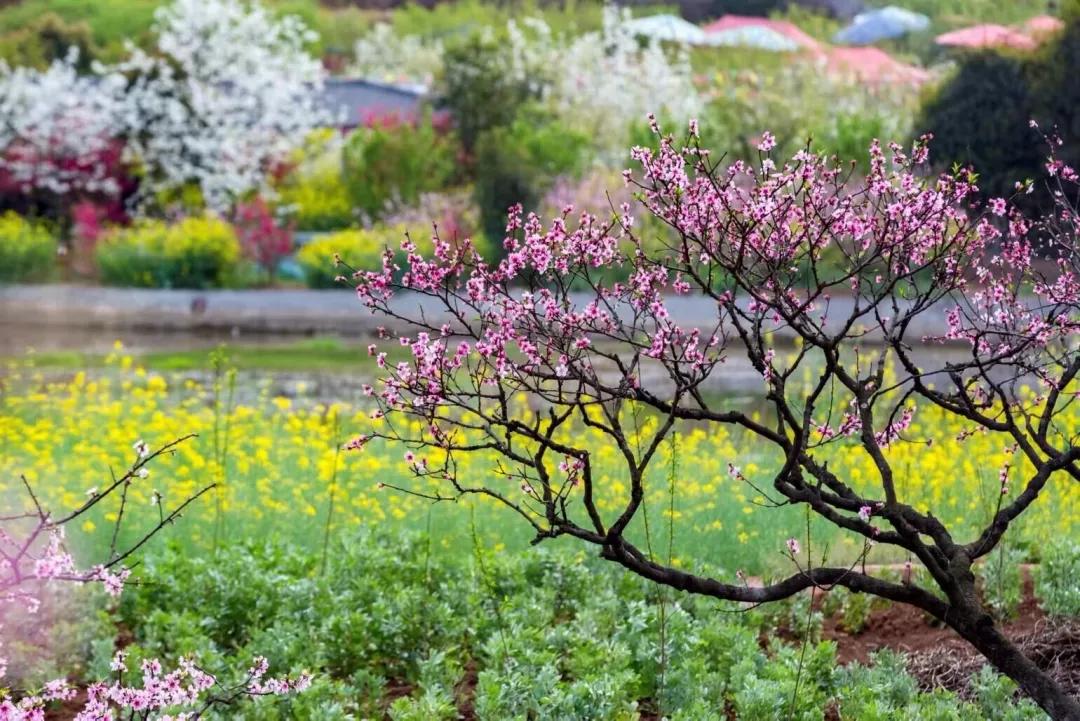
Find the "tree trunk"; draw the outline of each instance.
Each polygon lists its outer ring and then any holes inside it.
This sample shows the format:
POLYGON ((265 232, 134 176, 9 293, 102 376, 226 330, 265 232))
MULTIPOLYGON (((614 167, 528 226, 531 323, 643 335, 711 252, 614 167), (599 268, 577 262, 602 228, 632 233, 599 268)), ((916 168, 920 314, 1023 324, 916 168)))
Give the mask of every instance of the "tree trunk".
POLYGON ((959 623, 952 627, 986 657, 997 670, 1010 678, 1055 721, 1080 721, 1080 702, 1071 696, 1052 678, 1043 671, 1000 631, 985 614, 979 613, 980 618, 973 623, 959 623))

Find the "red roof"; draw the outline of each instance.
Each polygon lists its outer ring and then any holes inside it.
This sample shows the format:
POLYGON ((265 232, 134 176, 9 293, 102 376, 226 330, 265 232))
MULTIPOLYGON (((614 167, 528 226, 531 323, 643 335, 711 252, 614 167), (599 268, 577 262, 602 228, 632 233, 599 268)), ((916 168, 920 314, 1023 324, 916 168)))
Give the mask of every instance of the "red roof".
POLYGON ((881 49, 870 46, 864 47, 839 47, 831 48, 826 55, 827 68, 832 72, 849 74, 864 83, 897 82, 920 84, 928 79, 929 73, 924 69, 899 61, 881 49))
POLYGON ((1007 47, 1022 50, 1032 50, 1037 46, 1037 42, 1027 35, 1019 31, 998 24, 982 24, 945 33, 935 38, 938 45, 975 48, 992 47, 1007 47))
POLYGON ((755 26, 768 28, 790 39, 801 47, 817 52, 821 51, 820 43, 797 26, 790 22, 759 17, 728 14, 704 26, 703 30, 707 33, 713 33, 755 26))
POLYGON ((1038 40, 1043 38, 1048 35, 1052 35, 1058 32, 1064 28, 1064 22, 1058 18, 1047 15, 1040 15, 1031 18, 1026 21, 1022 25, 1024 32, 1038 40))

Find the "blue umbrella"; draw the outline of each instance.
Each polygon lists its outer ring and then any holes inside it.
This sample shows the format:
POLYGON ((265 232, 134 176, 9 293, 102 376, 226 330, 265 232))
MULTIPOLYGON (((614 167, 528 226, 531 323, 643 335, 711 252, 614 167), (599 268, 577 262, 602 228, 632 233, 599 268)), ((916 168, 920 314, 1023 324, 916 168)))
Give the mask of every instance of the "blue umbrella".
POLYGON ((882 40, 900 37, 910 32, 922 31, 929 27, 931 21, 927 16, 894 6, 879 9, 859 14, 850 25, 838 32, 834 37, 834 42, 851 45, 867 45, 882 40))

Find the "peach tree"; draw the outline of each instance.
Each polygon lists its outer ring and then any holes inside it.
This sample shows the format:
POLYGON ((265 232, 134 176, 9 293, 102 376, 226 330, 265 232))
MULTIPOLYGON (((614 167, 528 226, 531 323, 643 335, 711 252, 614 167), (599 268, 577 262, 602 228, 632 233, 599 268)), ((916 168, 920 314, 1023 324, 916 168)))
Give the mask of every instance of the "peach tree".
MULTIPOLYGON (((973 564, 993 551, 1050 484, 1080 482, 1080 442, 1061 421, 1077 399, 1080 294, 1075 243, 1076 215, 1066 204, 1040 222, 1024 218, 1007 199, 977 200, 977 177, 966 168, 936 176, 927 171, 928 137, 908 147, 872 145, 868 176, 808 148, 782 164, 772 158, 773 136, 764 133, 757 164, 718 162, 699 142, 693 121, 684 143, 662 134, 653 121, 657 145, 631 151, 639 170, 624 174, 638 200, 594 214, 567 209, 547 225, 512 208, 506 230, 504 259, 490 263, 464 242, 434 236, 434 254, 424 258, 406 238, 407 267, 398 268, 389 250, 378 270, 355 270, 351 280, 362 302, 386 324, 381 334, 410 353, 396 364, 372 345, 383 373, 370 392, 385 422, 348 444, 357 450, 376 438, 407 444, 406 461, 417 484, 400 488, 438 501, 477 493, 499 501, 528 524, 536 541, 567 536, 595 547, 600 556, 658 584, 723 600, 758 604, 788 598, 808 589, 840 587, 917 607, 957 632, 1055 719, 1080 718, 1080 704, 1004 635, 977 590, 973 564), (925 581, 895 581, 859 562, 816 565, 794 537, 786 543, 791 573, 760 587, 697 574, 653 558, 627 532, 643 507, 649 465, 680 422, 736 427, 777 459, 768 479, 745 478, 735 457, 729 469, 777 506, 799 505, 869 547, 891 546, 922 564, 925 581), (949 527, 932 508, 921 510, 899 490, 905 471, 890 462, 889 446, 905 442, 918 401, 961 419, 970 433, 993 434, 1016 460, 999 471, 1000 499, 988 523, 973 535, 949 527), (708 392, 708 381, 741 355, 760 376, 765 415, 708 392), (585 426, 599 432, 616 451, 627 489, 614 512, 597 502, 603 493, 593 449, 571 430, 585 426), (858 481, 830 468, 828 453, 838 443, 866 457, 874 470, 872 482, 858 481), (458 472, 460 456, 472 453, 492 454, 499 472, 471 477, 458 472), (712 310, 692 327, 671 310, 678 296, 693 296, 712 310), (962 349, 950 362, 924 362, 914 348, 936 340, 962 349), (659 420, 643 438, 627 422, 627 409, 647 409, 659 420), (635 214, 660 220, 671 231, 646 239, 636 232, 635 214), (779 353, 784 338, 794 341, 791 352, 779 353)), ((1049 182, 1063 186, 1077 182, 1074 170, 1051 158, 1049 182)))

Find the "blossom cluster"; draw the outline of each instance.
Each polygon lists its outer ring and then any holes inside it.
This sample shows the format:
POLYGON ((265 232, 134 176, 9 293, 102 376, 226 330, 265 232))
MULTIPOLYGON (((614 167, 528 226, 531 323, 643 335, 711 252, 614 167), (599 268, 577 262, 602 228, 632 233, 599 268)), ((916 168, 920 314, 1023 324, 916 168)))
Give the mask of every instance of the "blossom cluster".
POLYGON ((264 185, 268 163, 298 146, 326 115, 317 100, 324 74, 321 64, 304 48, 315 36, 296 16, 277 17, 260 5, 233 0, 175 0, 157 13, 158 51, 152 55, 137 49, 116 69, 134 78, 125 96, 126 135, 131 155, 146 166, 146 191, 155 192, 197 183, 209 207, 222 208, 238 194, 264 185))
MULTIPOLYGON (((914 287, 919 273, 932 272, 938 295, 963 288, 967 280, 961 259, 982 254, 989 239, 972 224, 963 208, 977 190, 969 175, 943 176, 929 183, 919 177, 917 166, 926 160, 926 142, 917 143, 910 154, 893 144, 889 158, 876 142, 871 149, 871 171, 864 188, 852 190, 845 186, 844 171, 826 158, 803 151, 781 168, 769 156, 771 135, 764 134, 760 149, 765 156, 759 169, 738 161, 716 176, 707 172, 708 153, 692 142, 682 148, 665 135, 656 149, 635 148, 631 155, 641 165, 640 181, 628 172, 627 183, 638 187, 644 211, 678 230, 680 242, 646 254, 633 232, 635 220, 627 202, 608 220, 568 207, 545 228, 535 213, 523 218, 521 208, 511 209, 504 243, 505 257, 491 265, 466 246, 455 247, 435 237, 433 258, 421 257, 409 240, 402 245, 410 265, 398 284, 393 253, 385 254, 382 269, 355 274, 358 296, 376 312, 386 309, 396 288, 439 297, 463 323, 435 326, 419 321, 416 334, 398 339, 412 350, 413 361, 390 368, 380 396, 390 407, 432 408, 447 399, 446 380, 469 368, 483 385, 508 384, 530 388, 537 379, 585 379, 593 391, 599 389, 591 354, 592 338, 629 343, 643 355, 691 376, 706 374, 722 361, 730 328, 756 319, 777 330, 793 325, 801 333, 825 337, 830 292, 842 287, 871 309, 898 286, 914 287), (736 289, 715 294, 720 314, 713 328, 683 328, 668 308, 669 300, 718 275, 733 279, 736 289), (604 284, 593 279, 599 271, 616 266, 629 268, 628 282, 604 284), (797 280, 809 268, 823 277, 818 288, 800 293, 797 280), (569 293, 570 279, 583 282, 594 291, 577 297, 569 293), (827 257, 840 251, 847 259, 840 267, 829 267, 827 257), (539 287, 524 287, 528 278, 544 279, 539 287), (474 360, 491 373, 475 372, 474 360)), ((885 335, 895 332, 896 319, 861 311, 885 335)), ((878 436, 888 443, 911 421, 907 411, 878 436)), ((763 349, 756 361, 767 381, 773 380, 772 351, 763 349)), ((634 388, 635 374, 626 373, 625 384, 634 388)))
MULTIPOLYGON (((1024 512, 1057 464, 1075 463, 1075 439, 1054 425, 1077 390, 1080 301, 1076 280, 1075 215, 1065 203, 1050 223, 1029 223, 1007 200, 981 204, 975 171, 962 167, 936 176, 927 172, 930 137, 906 147, 874 141, 868 149, 868 175, 857 181, 837 159, 803 149, 784 162, 774 157, 776 137, 767 131, 757 140, 758 163, 715 164, 692 121, 681 144, 651 119, 656 145, 631 149, 638 168, 623 175, 636 198, 599 216, 567 206, 548 223, 518 207, 509 212, 501 258, 483 258, 466 243, 453 246, 434 235, 432 256, 422 255, 408 238, 401 247, 410 265, 401 269, 388 249, 378 270, 362 269, 352 275, 361 303, 393 323, 392 338, 412 357, 392 364, 376 346, 370 348, 384 376, 366 391, 380 403, 379 418, 394 413, 416 419, 404 432, 392 421, 384 431, 361 436, 348 446, 359 450, 378 437, 441 453, 441 464, 408 462, 410 472, 422 479, 443 479, 453 494, 480 493, 493 496, 531 522, 539 538, 566 533, 597 542, 620 532, 639 508, 642 469, 677 418, 740 426, 772 445, 786 458, 767 492, 732 464, 730 473, 777 507, 788 501, 809 504, 830 522, 862 536, 867 550, 877 542, 909 547, 896 523, 894 470, 885 454, 910 443, 929 448, 915 436, 917 398, 964 419, 973 427, 1011 436, 1039 472, 1030 476, 1024 492, 1010 498, 1009 460, 1001 475, 997 526, 983 532, 987 551, 1011 519, 1024 512), (598 429, 620 448, 636 491, 610 527, 600 515, 591 450, 554 432, 572 418, 598 429), (776 430, 736 409, 717 410, 701 393, 706 381, 736 353, 742 354, 765 383, 765 399, 775 412, 776 430), (478 487, 458 474, 456 458, 477 451, 496 451, 513 464, 499 474, 521 487, 514 498, 492 482, 478 487), (882 488, 866 491, 820 462, 829 444, 853 448, 867 456, 882 488), (927 339, 913 329, 942 316, 959 359, 922 368, 911 347, 927 339), (637 450, 625 442, 622 409, 645 405, 668 419, 637 450), (676 303, 689 293, 709 300, 716 312, 686 324, 676 303), (660 221, 673 231, 657 245, 643 243, 635 214, 660 221), (1059 244, 1055 273, 1038 270, 1040 230, 1059 244), (581 486, 585 520, 571 518, 570 495, 581 486), (508 399, 521 395, 547 412, 533 415, 508 399), (787 338, 797 350, 778 354, 777 340, 787 338), (663 386, 641 380, 646 372, 663 379, 663 386), (876 514, 895 528, 870 523, 876 514), (1014 418, 1039 419, 1020 428, 1014 418), (566 459, 555 468, 550 455, 566 459), (1039 393, 1024 390, 1036 380, 1039 393)), ((1050 161, 1051 178, 1073 178, 1070 168, 1050 161)), ((443 500, 440 492, 422 491, 422 497, 443 500)), ((921 525, 923 511, 905 507, 921 525)), ((797 543, 787 546, 792 560, 800 553, 797 543)))
MULTIPOLYGON (((102 491, 94 487, 87 492, 87 499, 77 510, 56 520, 44 509, 28 481, 23 482, 33 510, 0 519, 0 614, 17 607, 36 615, 49 582, 99 583, 108 595, 118 598, 132 570, 115 563, 127 557, 129 552, 119 552, 113 541, 109 562, 97 564, 88 570, 80 569, 65 544, 66 525, 115 492, 123 496, 121 511, 115 522, 118 534, 130 484, 149 476, 145 464, 172 448, 176 442, 154 452, 142 438, 133 444, 135 458, 129 471, 102 491)), ((79 721, 105 721, 116 717, 116 711, 130 711, 146 718, 175 721, 199 718, 205 710, 218 701, 229 702, 244 697, 293 694, 307 689, 312 679, 306 672, 294 678, 267 677, 268 661, 257 657, 242 683, 228 687, 198 667, 193 659, 183 658, 176 670, 166 673, 158 659, 146 659, 141 666, 141 685, 124 684, 125 651, 115 655, 110 669, 118 674, 114 683, 94 682, 85 689, 86 697, 75 717, 79 721)), ((73 702, 79 691, 64 679, 49 680, 38 692, 18 695, 5 694, 0 701, 0 721, 42 721, 51 702, 73 702)), ((180 509, 166 517, 163 510, 159 529, 176 518, 180 509)), ((0 655, 0 684, 7 673, 7 659, 0 655)))
MULTIPOLYGON (((311 674, 304 673, 294 677, 267 677, 268 661, 258 656, 242 682, 231 686, 223 686, 215 676, 202 670, 192 658, 182 658, 174 670, 166 672, 158 659, 145 659, 140 666, 141 684, 126 684, 121 680, 128 669, 125 661, 126 653, 120 650, 109 665, 119 679, 111 683, 97 682, 86 687, 86 699, 74 717, 75 721, 105 721, 116 718, 116 712, 128 711, 140 714, 140 718, 154 718, 160 721, 192 721, 199 718, 216 701, 228 702, 238 697, 279 696, 303 692, 311 686, 311 674), (210 693, 216 688, 220 688, 220 696, 216 697, 210 693)), ((0 700, 0 721, 41 721, 47 704, 54 701, 72 702, 77 696, 77 689, 63 679, 47 682, 38 693, 26 696, 16 701, 9 698, 0 700)))

